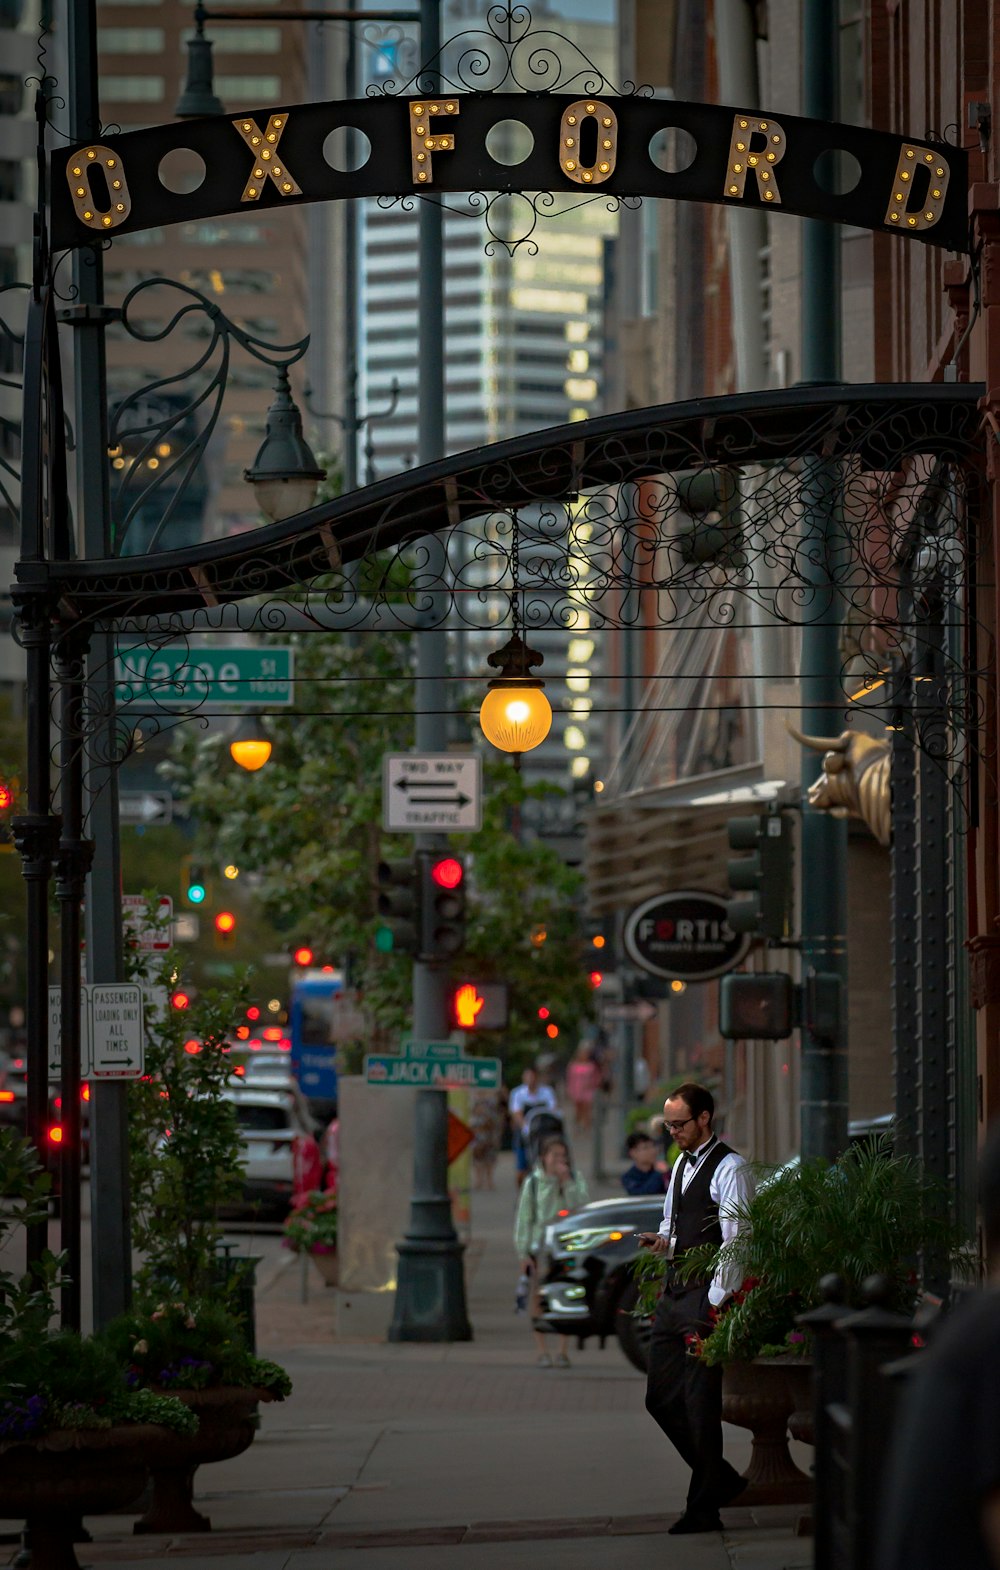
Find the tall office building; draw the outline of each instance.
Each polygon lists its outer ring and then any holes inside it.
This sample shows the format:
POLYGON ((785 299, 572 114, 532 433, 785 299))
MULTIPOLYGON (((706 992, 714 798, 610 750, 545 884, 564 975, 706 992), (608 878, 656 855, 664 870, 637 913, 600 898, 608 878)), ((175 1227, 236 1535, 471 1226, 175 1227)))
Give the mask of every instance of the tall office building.
MULTIPOLYGON (((491 237, 491 230, 514 241, 530 222, 528 202, 520 196, 504 198, 491 208, 488 227, 480 210, 463 213, 464 198, 445 198, 444 226, 446 343, 446 448, 450 454, 547 427, 590 418, 602 410, 605 255, 618 221, 601 197, 581 205, 579 193, 570 193, 539 217, 530 244, 508 248, 491 237)), ((363 405, 376 412, 389 406, 394 379, 401 389, 394 413, 373 426, 374 467, 378 474, 393 473, 416 462, 420 376, 417 337, 420 285, 417 212, 404 206, 367 203, 360 228, 359 355, 363 405)), ((527 775, 563 782, 586 781, 601 747, 603 726, 594 711, 594 687, 602 668, 600 638, 594 636, 586 601, 575 603, 572 632, 548 628, 530 632, 530 643, 544 654, 543 678, 556 715, 548 741, 523 760, 527 775)), ((616 37, 613 0, 545 0, 532 8, 533 28, 562 36, 555 45, 569 68, 581 52, 613 80, 616 37)), ((456 35, 484 27, 484 5, 447 0, 442 10, 445 75, 462 50, 456 35)), ((392 44, 366 50, 361 63, 364 89, 409 76, 392 44)), ((477 680, 487 671, 486 656, 500 641, 494 631, 474 631, 460 641, 462 667, 477 680)), ((526 129, 510 121, 491 133, 490 151, 513 164, 526 129)), ((494 582, 500 559, 476 562, 484 589, 494 582)), ((549 555, 558 547, 526 544, 524 559, 549 555)), ((524 514, 526 538, 531 541, 531 510, 524 514)), ((507 604, 496 600, 497 620, 507 604)))
MULTIPOLYGON (((309 330, 307 275, 308 208, 272 208, 116 236, 104 264, 108 302, 119 306, 134 286, 152 277, 163 277, 200 292, 246 330, 273 343, 299 341, 309 330)), ((211 418, 212 397, 170 431, 154 452, 137 438, 112 451, 115 526, 119 533, 118 548, 129 554, 223 536, 258 523, 259 511, 242 474, 259 447, 274 383, 273 372, 234 346, 224 403, 204 459, 166 529, 157 534, 165 492, 140 501, 146 475, 133 473, 138 450, 144 469, 169 468, 183 444, 211 418)), ((184 84, 193 13, 186 0, 100 0, 98 36, 101 110, 103 121, 129 129, 170 120, 184 84)), ((153 382, 157 390, 128 413, 131 427, 184 409, 194 388, 204 386, 218 359, 191 381, 184 374, 209 344, 212 328, 204 313, 192 310, 167 338, 155 336, 172 314, 191 300, 173 287, 145 290, 131 316, 141 338, 112 326, 108 336, 108 382, 111 407, 153 382)), ((232 113, 273 104, 303 102, 313 96, 307 62, 314 53, 307 24, 221 20, 208 23, 214 47, 214 91, 232 113)), ((163 174, 173 189, 194 189, 203 174, 198 155, 177 151, 163 174)))

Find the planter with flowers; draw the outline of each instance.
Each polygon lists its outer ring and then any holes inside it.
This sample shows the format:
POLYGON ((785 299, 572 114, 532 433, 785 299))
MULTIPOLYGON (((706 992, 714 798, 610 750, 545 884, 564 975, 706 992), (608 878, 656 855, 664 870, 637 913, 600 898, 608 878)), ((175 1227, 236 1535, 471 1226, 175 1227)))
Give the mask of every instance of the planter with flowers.
POLYGON ((337 1234, 338 1226, 337 1196, 334 1191, 313 1190, 296 1197, 284 1224, 284 1244, 295 1252, 308 1254, 328 1285, 336 1285, 338 1277, 337 1234))
MULTIPOLYGON (((61 1260, 48 1252, 35 1269, 21 1276, 0 1270, 0 1516, 24 1520, 30 1535, 33 1570, 74 1570, 77 1564, 73 1545, 82 1514, 98 1513, 129 1503, 144 1487, 151 1454, 159 1442, 176 1436, 187 1442, 197 1433, 197 1417, 173 1396, 129 1386, 121 1362, 103 1339, 83 1338, 71 1331, 50 1332, 61 1260)), ((49 1178, 41 1173, 34 1150, 11 1130, 0 1131, 0 1190, 5 1198, 0 1218, 0 1247, 11 1228, 44 1219, 49 1178)))
MULTIPOLYGON (((794 1466, 786 1445, 788 1418, 812 1405, 804 1385, 811 1379, 811 1343, 796 1324, 797 1316, 821 1303, 820 1279, 834 1272, 844 1280, 847 1306, 862 1306, 862 1283, 874 1273, 888 1277, 892 1290, 889 1307, 911 1314, 920 1296, 914 1262, 927 1253, 948 1259, 954 1276, 971 1272, 967 1241, 951 1219, 948 1191, 910 1158, 894 1156, 889 1135, 856 1143, 830 1167, 816 1161, 760 1174, 756 1194, 741 1208, 738 1236, 718 1250, 710 1245, 687 1253, 677 1272, 684 1278, 706 1277, 721 1265, 740 1275, 743 1284, 706 1337, 693 1339, 690 1353, 722 1367, 725 1420, 750 1428, 755 1440, 747 1477, 755 1489, 741 1494, 741 1503, 796 1502, 808 1493, 808 1479, 794 1466)), ((650 1312, 665 1265, 660 1258, 643 1260, 640 1311, 650 1312)))
MULTIPOLYGON (((248 1447, 258 1429, 257 1403, 285 1398, 292 1386, 282 1368, 250 1354, 239 1310, 240 1275, 220 1268, 221 1210, 242 1194, 243 1153, 230 1086, 229 1040, 246 1008, 239 986, 223 991, 201 991, 183 1013, 163 1003, 146 1009, 146 1075, 130 1084, 130 1155, 135 1243, 144 1261, 136 1273, 136 1307, 105 1332, 136 1389, 172 1394, 198 1417, 199 1427, 194 1439, 161 1442, 152 1463, 154 1494, 152 1507, 136 1525, 135 1531, 209 1531, 211 1522, 192 1505, 196 1467, 237 1455, 248 1447)), ((148 968, 145 956, 135 954, 132 969, 165 998, 176 984, 180 961, 174 953, 148 968)))
POLYGON ((257 1403, 284 1399, 291 1389, 290 1379, 278 1365, 249 1353, 235 1317, 217 1303, 174 1300, 123 1316, 108 1327, 106 1338, 126 1367, 126 1378, 132 1389, 174 1396, 199 1419, 194 1436, 164 1436, 149 1452, 154 1487, 151 1507, 134 1527, 135 1532, 210 1531, 210 1521, 192 1506, 194 1473, 199 1465, 232 1458, 250 1446, 257 1429, 257 1403))

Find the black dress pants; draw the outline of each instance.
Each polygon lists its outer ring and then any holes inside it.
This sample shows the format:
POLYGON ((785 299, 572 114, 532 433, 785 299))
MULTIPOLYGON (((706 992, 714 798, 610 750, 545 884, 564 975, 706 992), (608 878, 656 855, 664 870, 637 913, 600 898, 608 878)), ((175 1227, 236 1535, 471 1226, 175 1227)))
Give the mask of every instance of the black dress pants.
POLYGON ((722 1416, 722 1368, 706 1366, 690 1353, 685 1338, 694 1334, 706 1335, 710 1330, 707 1288, 674 1286, 667 1287, 658 1304, 650 1343, 646 1407, 692 1472, 686 1507, 687 1514, 714 1517, 724 1499, 732 1494, 739 1474, 723 1457, 722 1416))

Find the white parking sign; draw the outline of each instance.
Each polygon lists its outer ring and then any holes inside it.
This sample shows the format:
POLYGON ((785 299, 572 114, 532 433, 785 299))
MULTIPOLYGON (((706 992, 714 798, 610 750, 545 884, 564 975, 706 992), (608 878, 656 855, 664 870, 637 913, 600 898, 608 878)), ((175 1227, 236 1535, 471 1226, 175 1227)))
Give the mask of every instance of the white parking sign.
POLYGON ((92 1050, 92 1073, 95 1078, 127 1078, 141 1076, 144 1067, 142 989, 136 984, 91 984, 92 1050))

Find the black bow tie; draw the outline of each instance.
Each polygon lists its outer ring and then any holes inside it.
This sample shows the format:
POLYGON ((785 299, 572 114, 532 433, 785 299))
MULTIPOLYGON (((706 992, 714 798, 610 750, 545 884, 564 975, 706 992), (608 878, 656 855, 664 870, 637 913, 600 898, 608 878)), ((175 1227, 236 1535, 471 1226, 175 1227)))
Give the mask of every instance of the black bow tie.
POLYGON ((697 1154, 692 1152, 688 1152, 684 1154, 686 1162, 692 1167, 696 1166, 699 1158, 697 1154))

